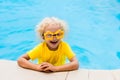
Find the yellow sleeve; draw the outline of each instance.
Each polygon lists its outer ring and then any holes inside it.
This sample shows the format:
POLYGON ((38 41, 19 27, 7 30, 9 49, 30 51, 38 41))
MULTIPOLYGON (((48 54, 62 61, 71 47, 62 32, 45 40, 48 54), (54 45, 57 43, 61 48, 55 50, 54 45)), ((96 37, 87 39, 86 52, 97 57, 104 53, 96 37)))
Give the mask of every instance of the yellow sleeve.
POLYGON ((27 53, 31 60, 33 60, 39 57, 41 52, 41 44, 38 45, 28 52, 27 53))
POLYGON ((69 60, 75 56, 75 54, 67 43, 65 43, 64 46, 64 48, 63 48, 67 57, 69 60))

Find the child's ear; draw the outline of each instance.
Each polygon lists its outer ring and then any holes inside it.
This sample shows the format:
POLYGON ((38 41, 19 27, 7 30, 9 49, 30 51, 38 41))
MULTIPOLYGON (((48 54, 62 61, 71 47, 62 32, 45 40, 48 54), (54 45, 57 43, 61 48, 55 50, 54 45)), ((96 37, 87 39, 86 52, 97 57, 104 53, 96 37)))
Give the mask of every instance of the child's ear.
POLYGON ((43 35, 42 37, 43 41, 45 39, 43 35))
POLYGON ((42 38, 44 41, 44 34, 42 34, 42 38))

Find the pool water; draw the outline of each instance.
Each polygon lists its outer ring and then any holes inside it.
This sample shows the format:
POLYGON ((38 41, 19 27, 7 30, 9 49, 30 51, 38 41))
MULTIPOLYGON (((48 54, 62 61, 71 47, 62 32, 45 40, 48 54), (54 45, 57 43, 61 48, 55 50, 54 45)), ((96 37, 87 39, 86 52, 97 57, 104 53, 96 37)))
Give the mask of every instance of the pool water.
POLYGON ((40 21, 45 17, 54 16, 64 20, 68 23, 69 27, 69 31, 67 36, 66 36, 64 40, 69 43, 72 49, 76 54, 79 61, 80 65, 81 68, 92 69, 108 69, 108 70, 112 69, 116 69, 120 68, 120 0, 73 0, 58 0, 60 1, 54 0, 51 1, 47 0, 0 0, 0 59, 15 60, 17 60, 19 56, 20 56, 25 53, 39 43, 39 42, 36 37, 35 31, 34 31, 36 24, 40 21))

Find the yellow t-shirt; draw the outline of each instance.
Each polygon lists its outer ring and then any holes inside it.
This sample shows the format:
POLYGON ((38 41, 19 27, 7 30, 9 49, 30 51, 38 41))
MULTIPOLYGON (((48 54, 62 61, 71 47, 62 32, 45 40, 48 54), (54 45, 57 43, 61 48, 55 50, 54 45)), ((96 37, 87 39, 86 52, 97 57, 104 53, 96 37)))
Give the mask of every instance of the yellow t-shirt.
POLYGON ((27 53, 31 60, 39 59, 38 60, 38 64, 42 63, 43 62, 48 62, 56 66, 62 65, 65 64, 66 60, 66 58, 70 59, 74 57, 75 55, 69 46, 66 42, 61 41, 57 50, 55 51, 53 51, 49 50, 49 49, 46 44, 47 43, 43 42, 38 45, 27 53))

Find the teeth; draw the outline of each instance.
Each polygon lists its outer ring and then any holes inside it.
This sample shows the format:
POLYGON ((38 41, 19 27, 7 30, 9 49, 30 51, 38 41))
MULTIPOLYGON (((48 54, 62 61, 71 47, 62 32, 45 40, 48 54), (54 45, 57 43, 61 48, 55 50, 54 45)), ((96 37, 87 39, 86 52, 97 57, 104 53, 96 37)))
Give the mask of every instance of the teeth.
POLYGON ((58 42, 56 41, 50 41, 53 42, 58 42))

